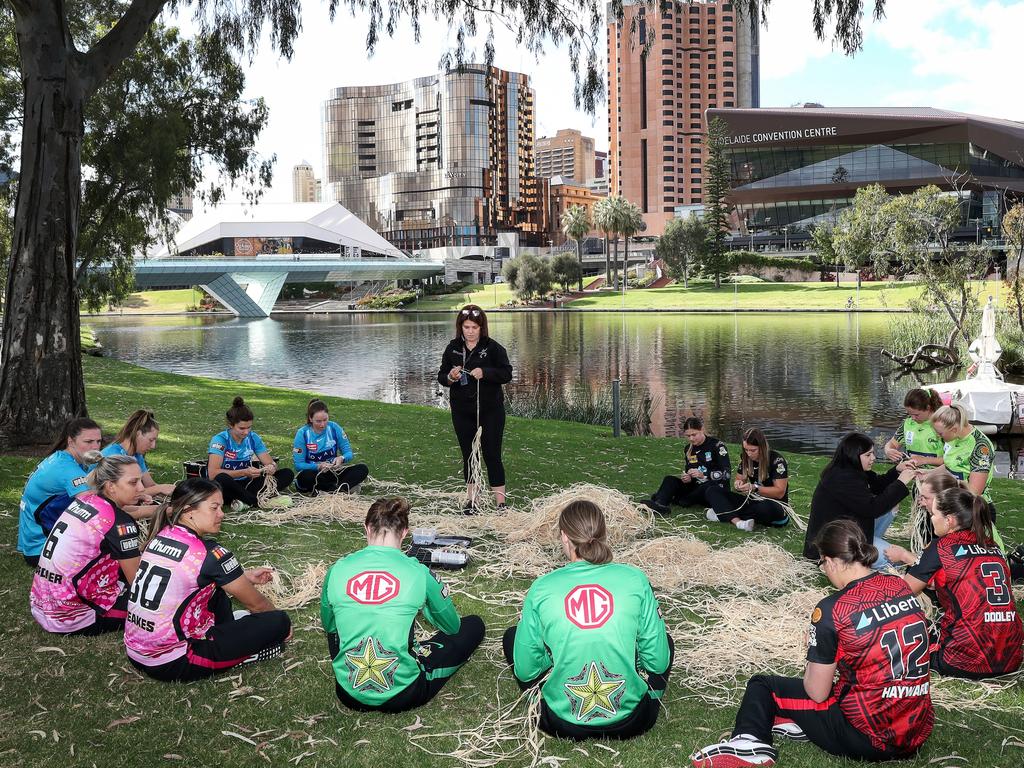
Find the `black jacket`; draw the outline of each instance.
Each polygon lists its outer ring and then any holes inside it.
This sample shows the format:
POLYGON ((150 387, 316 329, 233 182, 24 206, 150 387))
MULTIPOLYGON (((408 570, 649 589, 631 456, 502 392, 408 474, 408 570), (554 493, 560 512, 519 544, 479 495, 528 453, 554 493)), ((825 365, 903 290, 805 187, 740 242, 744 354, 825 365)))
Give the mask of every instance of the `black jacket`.
POLYGON ((482 410, 502 408, 504 400, 501 386, 510 382, 512 378, 512 369, 506 350, 491 338, 481 339, 473 350, 467 352, 463 340, 454 338, 444 350, 437 378, 440 384, 450 388, 450 403, 453 410, 476 410, 477 381, 467 375, 453 383, 448 380, 448 373, 457 365, 469 370, 481 368, 484 375, 479 382, 480 406, 482 410))
POLYGON ((684 457, 683 474, 692 469, 699 469, 706 476, 706 480, 727 488, 731 475, 731 465, 727 447, 715 437, 708 435, 700 446, 687 445, 684 451, 684 457))
POLYGON ((884 475, 852 468, 829 469, 825 472, 814 492, 803 551, 807 559, 818 560, 819 554, 814 542, 821 529, 831 521, 841 519, 852 519, 859 525, 869 544, 874 540, 874 520, 883 515, 909 495, 908 487, 898 480, 899 472, 895 467, 884 475))

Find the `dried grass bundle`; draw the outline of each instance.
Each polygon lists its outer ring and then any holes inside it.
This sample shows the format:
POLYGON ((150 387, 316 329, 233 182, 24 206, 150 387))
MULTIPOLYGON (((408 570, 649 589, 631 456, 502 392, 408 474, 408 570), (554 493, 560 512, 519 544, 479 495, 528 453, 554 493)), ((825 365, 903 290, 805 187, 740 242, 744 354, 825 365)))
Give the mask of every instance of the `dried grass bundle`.
POLYGON ((752 542, 729 548, 716 548, 690 535, 659 537, 639 543, 622 554, 621 559, 644 570, 654 586, 664 590, 674 590, 698 586, 724 589, 741 594, 767 593, 797 589, 812 581, 816 575, 813 565, 792 555, 775 544, 752 542))
POLYGON ((308 565, 300 572, 293 576, 275 568, 271 582, 257 588, 280 610, 295 610, 320 598, 323 583, 328 567, 322 560, 308 565))

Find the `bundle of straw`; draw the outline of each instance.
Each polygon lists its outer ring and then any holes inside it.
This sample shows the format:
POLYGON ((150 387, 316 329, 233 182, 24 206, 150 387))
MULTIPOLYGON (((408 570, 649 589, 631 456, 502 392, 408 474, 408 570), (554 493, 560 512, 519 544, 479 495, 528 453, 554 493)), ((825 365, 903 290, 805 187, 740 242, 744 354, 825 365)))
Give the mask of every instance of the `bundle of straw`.
POLYGON ((320 598, 323 583, 328 567, 322 560, 308 565, 299 573, 293 576, 277 569, 274 570, 272 579, 267 585, 260 585, 259 590, 280 610, 295 610, 320 598))

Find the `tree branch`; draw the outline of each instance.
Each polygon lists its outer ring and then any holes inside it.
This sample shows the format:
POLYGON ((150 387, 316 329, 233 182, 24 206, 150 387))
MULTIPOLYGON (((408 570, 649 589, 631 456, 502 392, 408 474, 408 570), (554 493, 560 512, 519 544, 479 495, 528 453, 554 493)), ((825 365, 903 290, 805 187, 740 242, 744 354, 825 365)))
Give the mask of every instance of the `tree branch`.
POLYGON ((168 0, 133 0, 129 8, 111 30, 92 46, 84 56, 85 66, 82 75, 83 88, 87 98, 106 80, 117 66, 135 51, 138 45, 166 4, 168 0))

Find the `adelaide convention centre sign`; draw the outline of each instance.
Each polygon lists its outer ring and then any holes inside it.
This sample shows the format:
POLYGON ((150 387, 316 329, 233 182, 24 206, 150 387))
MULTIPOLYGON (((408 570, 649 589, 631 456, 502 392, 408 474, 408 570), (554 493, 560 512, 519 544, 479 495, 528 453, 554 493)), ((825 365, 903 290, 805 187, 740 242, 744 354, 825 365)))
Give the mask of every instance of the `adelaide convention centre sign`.
POLYGON ((763 144, 805 139, 832 137, 837 136, 837 126, 826 126, 809 128, 733 135, 726 138, 726 143, 730 145, 755 144, 763 144))

